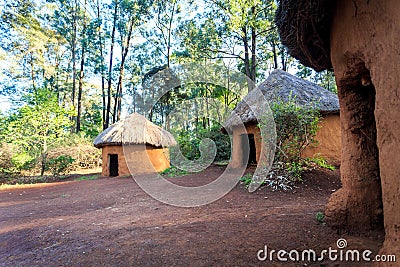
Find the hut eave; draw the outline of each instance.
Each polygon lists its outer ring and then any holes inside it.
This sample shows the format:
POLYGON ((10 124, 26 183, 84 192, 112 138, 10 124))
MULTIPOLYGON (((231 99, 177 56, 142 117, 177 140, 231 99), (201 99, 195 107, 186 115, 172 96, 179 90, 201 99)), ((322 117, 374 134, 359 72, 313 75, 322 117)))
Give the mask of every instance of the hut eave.
POLYGON ((275 20, 281 40, 282 44, 287 47, 289 54, 297 59, 306 66, 311 67, 318 71, 328 70, 332 69, 332 63, 330 57, 330 30, 335 1, 336 0, 280 0, 275 16, 275 20))

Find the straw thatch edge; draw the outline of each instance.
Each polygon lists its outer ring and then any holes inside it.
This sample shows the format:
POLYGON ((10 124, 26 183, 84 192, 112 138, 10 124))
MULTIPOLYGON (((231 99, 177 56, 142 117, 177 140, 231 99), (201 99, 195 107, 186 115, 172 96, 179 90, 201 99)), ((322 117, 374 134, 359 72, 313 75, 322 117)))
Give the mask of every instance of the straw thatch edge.
POLYGON ((149 121, 143 116, 137 113, 133 113, 124 119, 117 122, 106 129, 96 137, 93 143, 95 147, 100 148, 105 146, 118 145, 146 144, 158 147, 162 147, 175 146, 177 143, 173 136, 167 131, 149 121))
POLYGON ((338 114, 340 109, 338 97, 333 93, 311 82, 301 79, 282 70, 277 70, 273 71, 267 79, 257 87, 265 98, 263 99, 258 94, 257 90, 253 90, 247 95, 243 99, 232 112, 232 113, 225 122, 222 129, 223 134, 231 131, 234 127, 242 124, 247 125, 256 123, 257 125, 258 121, 253 111, 257 111, 259 105, 263 105, 266 100, 270 104, 279 100, 286 101, 291 97, 300 105, 305 106, 312 106, 317 109, 321 115, 338 114))
POLYGON ((301 63, 318 71, 332 69, 332 63, 330 57, 330 33, 333 11, 336 0, 279 0, 279 4, 275 16, 275 20, 281 40, 282 44, 287 47, 289 54, 298 59, 301 63))

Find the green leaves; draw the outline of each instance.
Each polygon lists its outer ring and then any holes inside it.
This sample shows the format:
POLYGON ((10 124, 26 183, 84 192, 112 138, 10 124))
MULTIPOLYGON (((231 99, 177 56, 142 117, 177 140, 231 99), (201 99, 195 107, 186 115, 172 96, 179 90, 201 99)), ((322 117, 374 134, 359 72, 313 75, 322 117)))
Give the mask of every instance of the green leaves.
POLYGON ((69 133, 69 128, 72 124, 68 117, 74 114, 73 110, 67 110, 59 106, 57 100, 57 96, 52 92, 46 89, 38 89, 38 90, 25 96, 27 104, 18 109, 15 115, 13 115, 11 120, 8 125, 8 132, 6 140, 19 146, 21 150, 26 152, 33 156, 43 153, 46 153, 48 147, 57 139, 69 133))
MULTIPOLYGON (((305 168, 304 168, 307 163, 301 156, 302 153, 307 146, 316 142, 314 138, 318 129, 319 113, 314 103, 310 103, 309 105, 302 106, 296 103, 296 98, 291 95, 287 101, 285 101, 278 99, 270 105, 273 115, 276 127, 276 146, 277 148, 275 153, 274 164, 277 168, 276 172, 283 171, 293 180, 301 180, 301 175, 305 168)), ((260 122, 261 125, 268 123, 266 115, 260 122)), ((268 136, 262 137, 266 140, 268 140, 268 136)))

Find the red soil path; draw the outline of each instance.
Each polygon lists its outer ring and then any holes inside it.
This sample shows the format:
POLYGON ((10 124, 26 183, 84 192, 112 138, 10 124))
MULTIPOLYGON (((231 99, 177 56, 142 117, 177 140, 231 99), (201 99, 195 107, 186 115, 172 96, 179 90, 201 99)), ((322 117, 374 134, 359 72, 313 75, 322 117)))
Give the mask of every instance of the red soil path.
MULTIPOLYGON (((291 192, 273 192, 263 188, 254 193, 248 193, 242 184, 237 186, 223 198, 209 205, 192 208, 173 207, 157 201, 145 194, 131 178, 106 178, 84 181, 72 181, 21 188, 8 189, 0 191, 0 266, 274 266, 281 265, 275 259, 274 263, 257 261, 257 252, 266 245, 271 249, 299 250, 308 249, 319 251, 331 247, 336 248, 337 238, 346 238, 350 249, 359 248, 377 251, 383 240, 383 234, 379 232, 364 233, 363 237, 341 233, 319 223, 315 218, 316 213, 323 210, 331 193, 340 187, 338 171, 313 171, 306 174, 304 183, 297 184, 297 188, 291 192)), ((219 175, 224 171, 222 167, 213 166, 203 172, 180 178, 170 178, 180 184, 196 185, 219 175)), ((324 263, 302 262, 283 264, 287 266, 365 266, 365 263, 333 263, 326 261, 324 263)))

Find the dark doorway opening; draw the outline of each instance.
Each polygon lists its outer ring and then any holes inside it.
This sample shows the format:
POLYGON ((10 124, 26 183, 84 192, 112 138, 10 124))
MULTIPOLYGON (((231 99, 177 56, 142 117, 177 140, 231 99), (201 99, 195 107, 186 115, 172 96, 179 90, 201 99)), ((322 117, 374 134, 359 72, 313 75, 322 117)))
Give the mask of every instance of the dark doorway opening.
POLYGON ((256 149, 254 137, 254 134, 245 134, 241 135, 241 142, 243 153, 243 165, 257 164, 256 155, 256 149), (248 158, 246 158, 246 155, 248 155, 248 158))
POLYGON ((118 155, 116 154, 109 154, 109 172, 110 176, 118 176, 118 155))

